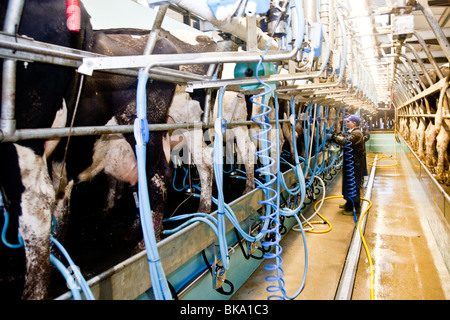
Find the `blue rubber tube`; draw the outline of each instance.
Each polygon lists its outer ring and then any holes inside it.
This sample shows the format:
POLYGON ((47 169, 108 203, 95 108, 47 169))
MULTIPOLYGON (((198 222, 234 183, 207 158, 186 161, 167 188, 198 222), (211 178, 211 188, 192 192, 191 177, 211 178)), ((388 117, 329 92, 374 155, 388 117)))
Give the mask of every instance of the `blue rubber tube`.
MULTIPOLYGON (((15 249, 23 247, 24 244, 23 239, 20 234, 20 232, 17 233, 18 243, 16 244, 11 244, 6 238, 6 234, 9 223, 9 214, 3 206, 4 223, 1 234, 1 239, 4 245, 8 247, 8 248, 15 249)), ((0 193, 0 200, 1 198, 1 191, 0 193)), ((0 206, 1 210, 2 206, 0 206)))
POLYGON ((70 266, 73 271, 75 278, 80 285, 81 288, 87 300, 95 300, 95 299, 86 281, 82 275, 80 271, 73 261, 68 253, 61 243, 52 236, 50 236, 50 241, 54 243, 60 251, 63 254, 70 266))
POLYGON ((229 265, 228 249, 226 241, 225 216, 223 186, 223 135, 226 131, 226 121, 223 117, 223 99, 225 92, 225 87, 220 87, 218 94, 218 111, 215 123, 215 130, 213 152, 213 162, 214 176, 218 192, 217 207, 218 205, 217 213, 219 245, 224 269, 228 271, 229 265))
POLYGON ((138 170, 138 182, 139 204, 139 209, 142 228, 149 266, 149 270, 154 294, 156 300, 170 300, 173 298, 167 283, 167 281, 160 259, 156 244, 156 240, 149 198, 146 169, 146 145, 148 138, 147 105, 146 86, 148 79, 148 73, 141 69, 138 75, 138 83, 136 101, 136 110, 137 118, 134 125, 134 133, 136 141, 136 154, 138 170))
POLYGON ((50 262, 58 269, 65 279, 68 287, 70 290, 72 294, 74 300, 82 300, 80 292, 80 289, 77 284, 74 278, 73 277, 61 261, 56 258, 53 254, 50 254, 50 262))

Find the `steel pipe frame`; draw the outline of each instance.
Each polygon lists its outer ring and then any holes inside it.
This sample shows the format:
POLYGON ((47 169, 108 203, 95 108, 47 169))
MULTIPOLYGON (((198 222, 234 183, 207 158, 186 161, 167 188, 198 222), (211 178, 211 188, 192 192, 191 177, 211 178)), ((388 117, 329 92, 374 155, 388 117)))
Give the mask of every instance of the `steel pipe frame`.
MULTIPOLYGON (((428 59, 432 65, 437 74, 441 80, 433 85, 427 88, 422 92, 415 81, 414 77, 410 74, 411 81, 415 82, 416 89, 418 89, 417 95, 415 95, 406 99, 401 103, 397 103, 397 109, 400 109, 420 99, 425 97, 430 94, 442 89, 443 87, 449 85, 442 81, 444 79, 443 75, 421 36, 417 32, 413 33, 423 48, 426 54, 428 59)), ((450 61, 450 45, 448 41, 438 23, 435 19, 428 5, 427 1, 422 0, 418 0, 421 6, 421 10, 427 20, 428 23, 432 29, 448 61, 450 61)), ((415 55, 416 58, 419 62, 418 56, 415 55)), ((405 90, 402 91, 405 93, 405 90)))
MULTIPOLYGON (((3 44, 13 50, 34 51, 38 55, 55 62, 55 56, 58 63, 65 65, 71 65, 73 66, 80 65, 78 60, 83 59, 88 60, 93 57, 103 59, 98 55, 77 50, 69 49, 37 42, 22 37, 21 41, 25 42, 25 46, 22 43, 16 44, 12 42, 4 41, 3 44), (43 47, 39 47, 40 43, 43 47), (48 58, 49 54, 52 57, 48 58), (34 45, 38 44, 38 47, 34 45)), ((0 132, 0 142, 12 142, 24 139, 43 139, 47 138, 50 139, 69 135, 69 128, 44 128, 42 129, 23 129, 8 135, 4 131, 0 132)), ((102 134, 122 132, 131 132, 130 126, 98 126, 96 127, 88 127, 72 128, 72 135, 81 135, 102 134)), ((161 79, 174 80, 173 75, 180 82, 194 75, 188 74, 171 74, 164 79, 164 73, 172 69, 168 69, 152 67, 152 74, 156 74, 155 78, 161 79)), ((196 124, 180 124, 176 126, 164 124, 150 125, 150 131, 171 130, 178 128, 187 128, 196 126, 196 124)), ((277 54, 263 61, 269 61, 288 58, 294 56, 296 49, 286 54, 277 54)), ((114 70, 114 74, 122 71, 128 75, 133 75, 137 72, 133 70, 119 68, 114 70)), ((329 88, 339 85, 339 82, 325 86, 329 88)), ((301 79, 307 77, 303 75, 295 75, 294 80, 297 76, 301 79)), ((246 53, 243 60, 248 61, 248 56, 246 53)), ((321 74, 319 72, 311 76, 317 77, 321 74)), ((209 127, 211 124, 203 124, 203 127, 209 127)), ((281 76, 282 81, 286 80, 286 76, 281 76)), ((22 59, 26 60, 29 58, 21 56, 22 59)), ((229 125, 240 125, 234 123, 229 125)), ((258 55, 255 61, 260 58, 258 55)), ((167 57, 157 57, 163 59, 167 57)), ((268 80, 273 80, 270 76, 268 80)), ((181 62, 176 63, 181 65, 181 62)), ((191 63, 197 63, 197 61, 191 63)))
MULTIPOLYGON (((91 75, 94 70, 99 70, 119 68, 145 68, 149 70, 157 66, 222 63, 257 62, 261 59, 261 56, 252 52, 222 52, 220 53, 183 54, 177 55, 177 61, 171 61, 168 55, 149 56, 145 57, 141 56, 114 57, 92 58, 87 58, 83 60, 83 64, 78 69, 80 73, 91 75)), ((259 83, 255 76, 252 78, 210 81, 191 82, 187 84, 187 91, 190 92, 195 89, 206 88, 215 88, 240 84, 252 84, 259 83)), ((312 74, 303 73, 290 75, 275 75, 264 77, 260 77, 260 79, 267 82, 309 79, 319 77, 323 70, 312 74)), ((290 59, 294 57, 298 50, 295 48, 289 52, 279 53, 272 53, 269 50, 263 60, 265 62, 276 62, 290 59)), ((322 84, 322 87, 332 88, 341 84, 343 74, 345 70, 345 53, 341 62, 341 75, 337 82, 329 84, 322 84)), ((339 14, 342 32, 345 36, 345 28, 343 25, 342 18, 339 14)))
MULTIPOLYGON (((182 65, 205 64, 232 63, 248 62, 252 63, 259 62, 261 58, 260 52, 208 52, 204 53, 195 53, 177 54, 175 60, 173 54, 149 55, 109 57, 91 58, 84 58, 82 64, 78 69, 79 72, 87 75, 92 75, 93 71, 112 69, 144 68, 148 70, 158 66, 175 66, 182 65)), ((297 37, 296 42, 293 49, 289 51, 278 52, 268 51, 264 57, 263 62, 273 62, 289 60, 295 56, 298 51, 299 43, 303 41, 297 37)), ((198 2, 194 5, 199 8, 198 2)))
POLYGON ((434 69, 441 80, 444 77, 441 71, 429 49, 422 37, 418 32, 414 32, 414 36, 416 37, 418 41, 425 53, 429 61, 432 65, 434 69))
MULTIPOLYGON (((65 136, 69 135, 69 128, 59 128, 25 129, 18 132, 15 130, 14 109, 14 102, 3 103, 2 112, 2 124, 7 130, 0 130, 0 142, 13 142, 21 139, 44 138, 53 138, 65 136), (10 119, 14 126, 10 125, 5 125, 10 119)), ((73 66, 78 65, 80 58, 85 59, 91 58, 102 59, 101 56, 84 52, 41 43, 42 47, 37 48, 34 45, 38 43, 28 39, 23 38, 24 42, 30 41, 34 44, 31 46, 25 46, 11 42, 3 43, 8 49, 30 51, 36 50, 39 55, 38 59, 50 59, 44 62, 57 63, 73 66), (55 62, 54 56, 58 57, 55 62)), ((126 126, 114 126, 106 127, 90 127, 72 128, 70 131, 75 135, 88 135, 95 134, 116 133, 120 131, 127 132, 131 129, 126 126)), ((151 78, 155 78, 153 74, 159 75, 157 65, 160 64, 169 66, 186 64, 198 64, 197 58, 204 56, 204 54, 199 55, 184 55, 190 61, 187 63, 180 61, 173 63, 166 63, 162 60, 169 58, 173 61, 173 54, 169 57, 162 55, 158 55, 152 65, 152 74, 151 78)), ((272 59, 279 61, 293 57, 299 49, 296 47, 289 52, 283 54, 277 53, 265 61, 272 59)), ((164 124, 152 125, 150 130, 171 130, 171 126, 164 124)), ((219 54, 215 53, 214 63, 218 63, 223 62, 223 53, 219 54)), ((244 57, 239 57, 237 61, 248 61, 246 53, 244 57)), ((259 61, 260 57, 258 54, 253 54, 254 62, 259 61)), ((23 0, 11 0, 11 3, 19 3, 23 5, 23 0)), ((134 73, 128 74, 130 66, 126 65, 124 69, 128 76, 134 73)), ((12 25, 14 26, 18 24, 16 21, 20 16, 20 12, 12 25)), ((9 26, 9 33, 14 34, 15 30, 9 26)), ((13 82, 13 78, 9 70, 8 77, 13 82)), ((114 68, 115 74, 119 70, 124 68, 114 68)), ((201 80, 205 77, 196 76, 197 80, 201 80)), ((4 97, 11 97, 11 94, 3 94, 4 97)), ((181 124, 181 127, 189 127, 189 125, 181 124)), ((5 72, 12 68, 4 67, 5 72)), ((204 61, 203 64, 211 64, 211 62, 204 61)), ((22 59, 29 60, 29 57, 22 57, 22 59)), ((78 66, 82 69, 83 62, 78 66)), ((4 86, 4 88, 9 88, 13 86, 4 86)), ((153 56, 148 56, 152 61, 153 56)), ((150 64, 145 63, 146 67, 150 64)), ((159 73, 161 72, 161 68, 159 68, 159 73)), ((175 80, 164 78, 167 80, 175 80)), ((124 58, 129 60, 129 57, 124 58)), ((4 81, 3 83, 9 83, 4 81)))
POLYGON ((404 102, 398 109, 399 109, 403 108, 412 103, 429 95, 432 94, 437 91, 442 90, 442 89, 445 85, 446 79, 444 78, 442 79, 415 96, 413 96, 404 102))
MULTIPOLYGON (((1 100, 2 106, 0 120, 0 131, 9 134, 13 133, 16 128, 15 111, 14 104, 15 106, 16 86, 16 60, 10 59, 5 59, 3 63, 2 84, 2 96, 1 100)), ((14 34, 18 25, 20 24, 20 18, 23 10, 24 0, 9 0, 6 14, 3 28, 6 33, 14 34)))
MULTIPOLYGON (((416 59, 417 62, 421 68, 425 77, 429 83, 430 85, 432 82, 432 81, 423 62, 420 58, 417 53, 414 49, 410 44, 405 42, 403 45, 403 46, 411 51, 416 59)), ((412 60, 407 57, 408 61, 411 61, 411 65, 412 64, 412 60)), ((405 57, 407 56, 405 55, 404 55, 405 57)), ((424 89, 426 89, 425 86, 424 89)), ((422 81, 421 83, 423 83, 422 81)))
POLYGON ((450 61, 450 44, 447 39, 444 33, 440 27, 439 24, 434 17, 434 16, 428 4, 428 1, 424 0, 417 0, 421 6, 421 10, 427 20, 428 23, 432 29, 435 34, 438 41, 448 61, 450 61))
MULTIPOLYGON (((78 136, 97 135, 121 133, 133 133, 133 125, 112 125, 110 126, 89 126, 75 127, 47 128, 25 129, 17 129, 12 135, 6 136, 0 132, 0 142, 16 142, 20 140, 37 139, 56 139, 69 136, 78 136)), ((205 129, 210 128, 214 128, 214 123, 193 122, 195 123, 159 124, 149 124, 148 128, 150 132, 159 131, 170 131, 180 129, 187 129, 200 128, 205 129)), ((227 122, 227 127, 231 127, 249 125, 257 125, 252 121, 234 121, 232 122, 227 122)), ((280 119, 279 123, 289 122, 289 119, 280 119)), ((275 120, 268 122, 274 124, 275 120)))
POLYGON ((415 89, 418 95, 421 91, 422 93, 422 90, 416 80, 412 72, 414 72, 416 75, 417 77, 417 71, 410 65, 405 62, 402 58, 402 55, 400 55, 398 60, 402 63, 405 68, 405 72, 406 71, 408 75, 410 80, 414 86, 415 89), (408 64, 409 65, 410 68, 408 68, 408 64))
MULTIPOLYGON (((90 52, 68 48, 41 42, 28 38, 17 35, 11 35, 0 33, 0 56, 4 58, 29 62, 33 61, 37 62, 48 63, 77 68, 82 64, 83 58, 92 57, 103 57, 105 56, 90 52)), ((188 81, 201 81, 207 79, 206 76, 165 68, 155 68, 152 75, 153 79, 185 83, 188 81)), ((121 75, 137 76, 137 71, 129 69, 117 69, 113 70, 104 70, 104 72, 109 72, 121 75)))
MULTIPOLYGON (((43 43, 22 37, 18 37, 21 41, 16 43, 15 41, 3 41, 1 44, 11 50, 22 50, 26 52, 33 52, 36 54, 33 58, 40 62, 55 63, 68 66, 81 66, 80 59, 89 59, 91 58, 102 59, 102 56, 91 53, 43 43)), ((0 130, 0 142, 14 142, 24 139, 53 139, 70 135, 78 136, 83 135, 94 135, 114 133, 123 133, 132 132, 132 126, 91 126, 93 127, 64 128, 22 129, 18 130, 0 130)), ((198 127, 196 123, 189 124, 177 124, 173 125, 165 124, 157 124, 149 125, 149 131, 160 131, 198 127)), ((163 79, 175 82, 184 82, 181 80, 191 79, 200 80, 206 78, 198 75, 193 75, 186 73, 181 73, 181 76, 178 80, 169 77, 163 79)), ((152 69, 151 78, 161 79, 165 71, 172 69, 159 68, 153 65, 152 69)), ((290 58, 295 55, 297 49, 295 48, 289 52, 284 54, 277 53, 271 59, 281 60, 290 58)), ((123 74, 133 76, 138 74, 133 70, 127 68, 114 68, 113 73, 123 74)), ((14 113, 14 104, 12 103, 10 108, 6 108, 2 107, 3 114, 14 113)), ((230 126, 255 124, 252 122, 235 122, 227 124, 230 126)), ((191 60, 189 64, 197 64, 196 58, 204 55, 191 55, 191 60)), ((14 55, 15 59, 23 59, 27 61, 31 57, 22 55, 14 55)), ((169 58, 158 55, 156 60, 155 64, 159 63, 163 60, 169 58)), ((178 61, 170 64, 161 63, 164 65, 180 65, 184 63, 178 61)), ((3 39, 16 39, 16 36, 4 35, 3 39)), ((224 61, 217 53, 216 63, 224 61)), ((202 127, 207 128, 212 127, 214 124, 202 124, 202 127)), ((14 117, 13 116, 1 117, 7 120, 14 117)), ((255 61, 259 61, 260 55, 255 56, 255 61)), ((177 72, 174 76, 180 76, 177 72)), ((241 60, 247 61, 246 57, 241 60)), ((173 54, 170 58, 173 60, 173 54)))
MULTIPOLYGON (((399 114, 398 117, 405 117, 407 118, 414 117, 433 118, 437 117, 437 115, 435 114, 424 114, 420 113, 418 114, 399 114)), ((442 118, 446 119, 450 119, 450 115, 443 115, 442 118)))

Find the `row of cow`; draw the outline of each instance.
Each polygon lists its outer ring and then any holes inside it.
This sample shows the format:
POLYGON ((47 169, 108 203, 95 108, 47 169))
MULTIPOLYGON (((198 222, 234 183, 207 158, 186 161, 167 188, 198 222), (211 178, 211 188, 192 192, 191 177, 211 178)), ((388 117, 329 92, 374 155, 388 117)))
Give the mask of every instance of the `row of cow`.
MULTIPOLYGON (((450 120, 442 116, 450 114, 448 99, 449 92, 444 86, 444 88, 418 101, 403 108, 399 114, 399 126, 398 130, 418 156, 424 163, 439 183, 450 185, 450 163, 448 157, 448 150, 450 139, 450 120)), ((425 77, 423 80, 428 87, 439 80, 434 70, 429 76, 433 83, 429 83, 425 77)), ((449 69, 446 65, 440 68, 443 77, 448 77, 449 69)))
MULTIPOLYGON (((0 143, 0 185, 7 209, 11 216, 11 230, 18 229, 24 241, 25 273, 23 299, 44 299, 49 297, 50 269, 49 255, 52 249, 49 238, 51 232, 64 243, 73 204, 71 200, 75 191, 101 173, 107 177, 104 183, 107 190, 102 211, 106 215, 116 204, 117 199, 134 189, 124 187, 138 184, 137 166, 134 151, 135 142, 133 134, 109 134, 101 136, 87 136, 63 138, 56 141, 28 140, 15 143, 0 143)), ((18 62, 16 88, 16 121, 18 129, 62 126, 131 125, 136 117, 136 98, 137 78, 127 76, 97 72, 92 76, 83 78, 71 68, 39 63, 25 64, 18 62)), ((65 26, 65 3, 58 0, 41 1, 27 0, 24 6, 21 23, 17 32, 43 42, 114 56, 143 54, 149 33, 135 30, 119 30, 97 31, 92 30, 88 15, 81 4, 82 28, 79 32, 69 32, 65 26)), ((159 131, 151 132, 147 150, 147 174, 153 222, 157 239, 161 237, 169 187, 173 177, 173 167, 170 163, 171 155, 184 146, 195 164, 201 183, 201 194, 198 211, 208 213, 212 212, 211 197, 213 193, 213 164, 212 145, 207 146, 204 129, 193 129, 168 132, 159 131)), ((193 95, 187 94, 182 85, 154 80, 147 87, 148 123, 200 123, 206 96, 205 90, 196 90, 193 95)), ((235 138, 238 156, 247 174, 244 193, 255 188, 255 150, 259 147, 252 139, 258 127, 241 126, 227 129, 227 136, 235 138)), ((168 54, 217 51, 217 43, 208 37, 198 36, 195 43, 185 43, 166 31, 161 30, 152 54, 168 54)), ((224 117, 228 122, 246 120, 258 112, 243 93, 226 92, 223 102, 224 117)), ((130 221, 128 233, 138 240, 136 250, 143 250, 143 244, 138 209, 128 208, 124 213, 130 221)), ((282 146, 286 140, 294 150, 290 123, 283 123, 279 141, 275 141, 274 130, 270 137, 273 144, 282 146)), ((181 67, 192 73, 206 74, 208 65, 181 67)), ((289 101, 280 101, 280 116, 287 119, 290 111, 289 101)), ((304 150, 301 124, 297 127, 299 150, 304 150)), ((4 20, 7 5, 2 2, 0 16, 4 20)), ((225 66, 220 72, 225 75, 231 71, 230 66, 225 66)), ((296 113, 304 112, 303 105, 297 104, 296 113)), ((330 118, 334 119, 336 109, 330 108, 330 118)), ((215 115, 212 107, 210 120, 215 115)), ((216 100, 213 93, 211 104, 216 100)))

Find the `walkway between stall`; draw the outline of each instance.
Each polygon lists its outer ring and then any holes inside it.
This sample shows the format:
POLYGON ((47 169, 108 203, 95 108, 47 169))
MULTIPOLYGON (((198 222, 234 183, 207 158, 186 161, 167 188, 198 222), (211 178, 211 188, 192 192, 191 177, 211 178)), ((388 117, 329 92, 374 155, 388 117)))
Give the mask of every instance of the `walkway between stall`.
MULTIPOLYGON (((371 255, 374 271, 375 300, 426 300, 430 299, 443 300, 450 299, 450 274, 442 255, 431 230, 429 221, 442 214, 425 187, 415 175, 409 157, 411 156, 406 145, 402 142, 397 142, 394 149, 394 134, 372 134, 367 153, 382 153, 398 157, 397 166, 377 167, 371 198, 372 206, 368 214, 365 232, 365 239, 371 255)), ((327 233, 306 233, 306 240, 309 254, 308 273, 305 288, 297 299, 304 300, 334 300, 337 289, 354 229, 356 225, 351 216, 344 216, 338 206, 345 201, 341 199, 330 199, 325 201, 320 212, 332 225, 332 230, 327 233)), ((293 294, 301 283, 304 265, 304 254, 301 232, 291 231, 281 240, 285 287, 288 294, 293 294)), ((266 290, 268 283, 264 279, 270 273, 264 269, 265 261, 231 299, 246 300, 266 299, 270 295, 266 290)), ((370 274, 367 256, 362 246, 352 300, 370 300, 370 274)), ((341 177, 336 177, 328 187, 326 196, 341 195, 341 177)), ((394 161, 386 159, 377 163, 381 165, 392 165, 394 161)), ((315 230, 328 229, 327 225, 314 225, 315 230)), ((443 231, 448 230, 448 224, 444 224, 443 231)), ((368 161, 374 160, 368 156, 368 161)), ((444 250, 450 250, 447 245, 444 250)))

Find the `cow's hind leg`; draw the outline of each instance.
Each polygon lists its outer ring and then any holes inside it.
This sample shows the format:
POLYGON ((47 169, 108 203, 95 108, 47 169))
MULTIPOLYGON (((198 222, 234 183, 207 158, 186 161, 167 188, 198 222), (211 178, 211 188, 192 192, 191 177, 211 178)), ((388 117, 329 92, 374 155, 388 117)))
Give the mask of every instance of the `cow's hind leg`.
POLYGON ((244 163, 246 172, 246 183, 243 195, 251 191, 255 188, 255 184, 254 167, 255 163, 254 159, 254 155, 256 148, 249 136, 247 127, 237 127, 233 129, 236 140, 237 150, 240 156, 238 158, 240 163, 244 163))
POLYGON ((50 250, 50 237, 52 213, 55 197, 55 193, 49 176, 45 159, 37 155, 30 149, 19 145, 15 145, 17 151, 22 182, 24 187, 21 197, 21 205, 22 213, 19 219, 19 230, 24 241, 26 264, 26 270, 24 290, 22 295, 23 299, 45 299, 48 294, 48 287, 50 279, 50 262, 49 258, 50 250))

